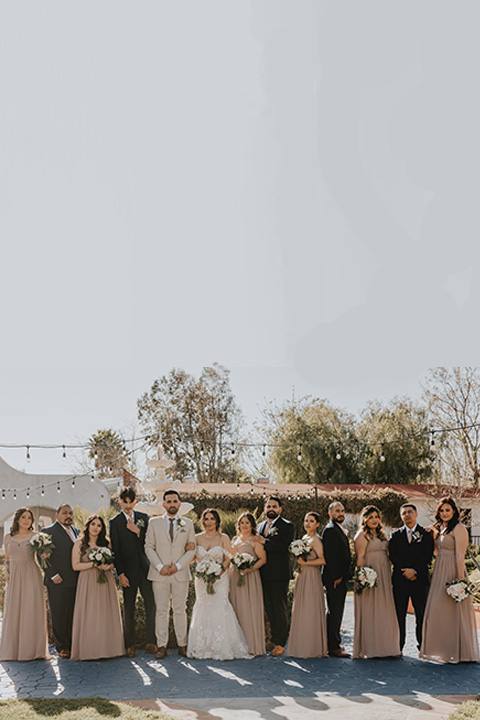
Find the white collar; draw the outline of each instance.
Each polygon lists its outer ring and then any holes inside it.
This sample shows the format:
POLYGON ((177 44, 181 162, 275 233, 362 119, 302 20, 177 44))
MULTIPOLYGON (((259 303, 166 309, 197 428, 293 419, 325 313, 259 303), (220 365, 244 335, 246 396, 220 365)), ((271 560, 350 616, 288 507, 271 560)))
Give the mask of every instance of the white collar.
POLYGON ((132 511, 132 515, 127 515, 122 509, 121 513, 122 512, 128 522, 129 517, 130 519, 131 517, 134 521, 134 515, 135 511, 132 511))
POLYGON ((412 528, 408 528, 406 525, 402 526, 406 529, 407 533, 410 532, 412 534, 414 533, 417 528, 418 523, 416 523, 412 528))
POLYGON ((179 513, 178 512, 175 516, 171 516, 167 514, 169 513, 165 513, 165 519, 168 520, 175 520, 175 522, 178 518, 179 513))

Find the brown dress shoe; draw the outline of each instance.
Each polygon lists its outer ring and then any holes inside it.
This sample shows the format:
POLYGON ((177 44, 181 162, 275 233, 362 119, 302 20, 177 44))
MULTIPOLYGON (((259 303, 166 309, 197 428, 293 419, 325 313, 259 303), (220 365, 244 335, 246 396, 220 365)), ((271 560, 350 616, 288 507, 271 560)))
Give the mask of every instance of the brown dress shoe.
POLYGON ((270 641, 266 643, 266 651, 269 652, 275 647, 275 644, 271 641, 270 641))
POLYGON ((160 646, 155 654, 155 658, 158 659, 163 659, 165 658, 167 654, 167 650, 165 646, 160 646))
POLYGON ((178 646, 178 655, 185 657, 187 656, 187 647, 185 646, 178 646))
POLYGON ((134 645, 127 648, 125 654, 127 658, 134 658, 136 654, 134 645))
POLYGON ((59 651, 59 657, 66 659, 70 658, 71 653, 68 649, 64 649, 59 651))
POLYGON ((336 657, 349 658, 352 656, 351 655, 340 648, 339 649, 332 651, 328 652, 331 657, 336 657))
POLYGON ((155 644, 151 643, 145 645, 145 652, 149 654, 155 654, 158 650, 158 646, 155 644))
POLYGON ((275 645, 271 652, 271 655, 274 656, 280 656, 284 654, 285 650, 285 648, 284 647, 279 645, 275 645))

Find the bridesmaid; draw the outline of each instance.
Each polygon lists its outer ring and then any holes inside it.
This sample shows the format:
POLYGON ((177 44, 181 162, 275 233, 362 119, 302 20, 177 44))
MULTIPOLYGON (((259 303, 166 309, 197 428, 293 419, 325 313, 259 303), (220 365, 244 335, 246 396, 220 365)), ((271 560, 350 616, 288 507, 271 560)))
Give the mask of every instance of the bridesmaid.
POLYGON ((30 541, 34 534, 34 516, 30 509, 22 507, 15 512, 10 532, 5 538, 6 579, 7 583, 0 649, 0 661, 14 660, 25 661, 49 657, 47 639, 46 610, 42 575, 29 545, 30 541))
POLYGON ((110 546, 106 534, 106 524, 100 515, 91 515, 87 520, 82 534, 74 544, 72 551, 72 568, 79 573, 73 619, 71 660, 95 660, 103 658, 122 656, 124 651, 122 623, 118 598, 112 570, 113 564, 104 564, 99 567, 105 571, 107 582, 103 583, 97 582, 98 572, 92 561, 87 560, 90 548, 110 546))
POLYGON ((325 603, 323 585, 320 567, 325 564, 323 544, 318 534, 318 529, 320 525, 320 516, 315 512, 308 512, 304 519, 304 527, 306 534, 303 539, 308 540, 311 550, 306 561, 300 557, 297 561, 302 571, 297 573, 295 581, 290 633, 287 650, 288 655, 301 658, 324 657, 328 655, 325 603))
POLYGON ((466 577, 465 563, 464 559, 468 544, 468 532, 465 526, 460 522, 459 511, 453 498, 445 497, 440 500, 435 513, 434 533, 437 556, 435 561, 431 585, 425 611, 423 627, 423 640, 420 650, 420 657, 446 663, 470 662, 479 661, 479 651, 475 617, 471 596, 458 603, 446 593, 446 583, 466 577))
POLYGON ((256 522, 252 514, 245 512, 239 516, 236 525, 237 534, 232 541, 233 554, 240 553, 248 553, 255 558, 256 562, 252 569, 248 569, 242 572, 244 582, 243 586, 238 586, 239 573, 231 563, 229 571, 230 600, 246 638, 250 655, 258 656, 265 654, 265 636, 263 596, 260 576, 258 571, 266 562, 266 552, 263 545, 257 541, 256 522))
POLYGON ((392 589, 390 562, 388 556, 388 541, 381 523, 380 513, 377 507, 370 505, 363 509, 360 520, 360 528, 355 537, 355 549, 358 567, 372 566, 378 574, 378 587, 365 589, 354 597, 354 643, 353 658, 394 657, 401 657, 399 630, 392 589))

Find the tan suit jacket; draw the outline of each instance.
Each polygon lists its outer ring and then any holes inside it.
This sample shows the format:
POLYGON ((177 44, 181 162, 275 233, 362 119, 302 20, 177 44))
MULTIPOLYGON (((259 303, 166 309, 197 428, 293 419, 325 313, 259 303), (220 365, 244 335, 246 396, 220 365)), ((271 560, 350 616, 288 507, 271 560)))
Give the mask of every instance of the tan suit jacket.
POLYGON ((195 555, 195 550, 185 551, 185 546, 189 543, 196 543, 194 526, 191 520, 181 517, 182 526, 176 525, 173 543, 170 538, 169 531, 170 524, 166 512, 164 516, 151 518, 148 525, 145 542, 145 551, 150 563, 148 579, 154 582, 165 582, 173 579, 179 582, 188 582, 190 578, 189 565, 195 555), (170 576, 163 575, 156 569, 159 563, 166 565, 179 563, 182 569, 170 576))

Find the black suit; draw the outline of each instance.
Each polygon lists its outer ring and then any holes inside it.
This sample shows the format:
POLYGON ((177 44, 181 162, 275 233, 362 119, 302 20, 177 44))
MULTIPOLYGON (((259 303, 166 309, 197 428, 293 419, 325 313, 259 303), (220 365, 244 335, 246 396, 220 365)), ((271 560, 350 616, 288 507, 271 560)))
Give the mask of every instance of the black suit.
POLYGON ((416 620, 416 636, 419 649, 422 641, 422 627, 426 601, 429 585, 429 566, 432 559, 434 547, 433 535, 417 524, 415 531, 419 538, 413 538, 409 544, 405 526, 392 532, 389 544, 389 553, 393 566, 392 582, 396 609, 400 632, 400 647, 404 647, 406 630, 405 626, 408 604, 410 597, 414 608, 416 620), (402 568, 413 568, 417 574, 415 580, 408 580, 403 576, 402 568))
POLYGON ((322 538, 326 563, 323 568, 322 577, 326 592, 328 609, 326 618, 327 622, 327 639, 329 653, 339 650, 341 645, 340 628, 343 617, 348 580, 351 576, 351 557, 349 541, 340 524, 331 520, 323 529, 322 538), (334 582, 342 577, 341 582, 334 587, 334 582))
MULTIPOLYGON (((72 569, 72 556, 73 540, 58 521, 43 530, 51 535, 55 548, 48 560, 48 564, 45 570, 44 581, 47 588, 52 624, 52 628, 55 644, 58 651, 70 650, 74 607, 78 573, 72 569), (62 576, 62 582, 58 584, 54 583, 52 579, 56 575, 62 576)), ((79 531, 72 527, 75 537, 79 536, 79 531)))
POLYGON ((137 591, 139 589, 144 601, 146 630, 146 644, 155 644, 155 605, 151 581, 147 579, 149 563, 144 550, 145 539, 149 518, 145 513, 134 511, 133 516, 134 521, 140 528, 139 535, 127 529, 127 522, 125 514, 121 512, 110 521, 110 536, 111 544, 115 557, 115 566, 118 574, 125 574, 129 581, 130 587, 122 588, 124 600, 124 635, 126 648, 135 646, 135 606, 137 591))
POLYGON ((289 552, 289 546, 295 536, 295 527, 292 523, 279 516, 270 527, 268 535, 265 535, 267 524, 267 519, 258 525, 257 530, 265 539, 265 548, 267 556, 267 563, 260 568, 265 608, 270 625, 272 642, 276 645, 285 646, 288 635, 288 613, 287 600, 289 581, 292 575, 289 552))

